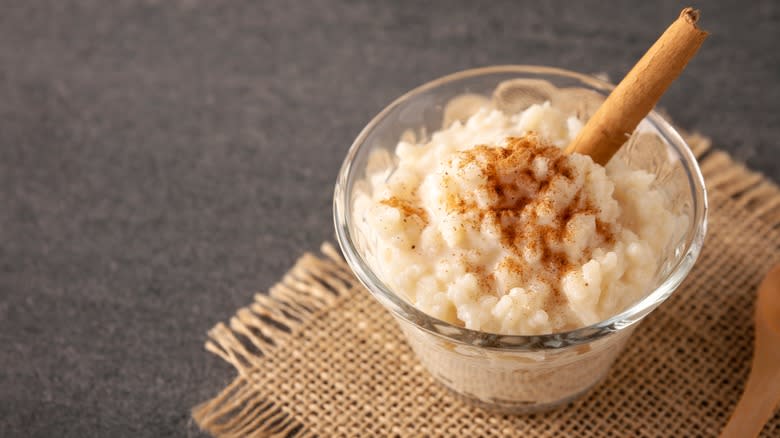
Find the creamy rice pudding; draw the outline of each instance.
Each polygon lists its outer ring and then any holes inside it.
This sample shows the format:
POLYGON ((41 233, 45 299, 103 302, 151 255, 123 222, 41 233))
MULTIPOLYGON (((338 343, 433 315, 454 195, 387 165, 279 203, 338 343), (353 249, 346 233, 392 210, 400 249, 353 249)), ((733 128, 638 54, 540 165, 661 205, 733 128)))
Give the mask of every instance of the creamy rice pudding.
POLYGON ((633 170, 620 160, 613 160, 604 168, 581 154, 564 155, 562 151, 583 125, 547 103, 534 105, 515 115, 486 108, 433 134, 427 142, 400 141, 395 150, 396 169, 390 174, 379 171, 367 178, 369 189, 354 199, 355 222, 372 246, 367 260, 386 283, 420 309, 437 318, 475 330, 495 333, 530 335, 564 331, 595 323, 622 311, 650 291, 670 239, 688 224, 685 218, 674 215, 661 193, 652 188, 655 176, 642 170, 633 170))

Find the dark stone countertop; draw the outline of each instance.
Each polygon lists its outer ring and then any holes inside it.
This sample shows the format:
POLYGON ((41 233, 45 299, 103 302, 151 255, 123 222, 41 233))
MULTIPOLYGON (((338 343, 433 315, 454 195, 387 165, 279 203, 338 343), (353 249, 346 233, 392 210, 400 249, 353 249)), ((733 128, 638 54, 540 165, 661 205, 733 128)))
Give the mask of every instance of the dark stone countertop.
MULTIPOLYGON (((620 78, 685 4, 674 1, 591 2, 454 1, 418 2, 319 1, 99 0, 64 1, 0 0, 0 341, 0 437, 179 436, 196 433, 189 421, 189 407, 215 394, 234 374, 228 365, 202 349, 207 329, 250 300, 253 292, 268 288, 303 251, 316 249, 321 241, 332 238, 331 197, 337 169, 351 141, 370 117, 405 90, 447 73, 476 66, 513 63, 551 65, 620 78)), ((716 145, 779 180, 780 160, 776 152, 780 133, 780 3, 765 0, 750 2, 702 2, 702 26, 713 34, 662 103, 679 125, 712 136, 716 145)))

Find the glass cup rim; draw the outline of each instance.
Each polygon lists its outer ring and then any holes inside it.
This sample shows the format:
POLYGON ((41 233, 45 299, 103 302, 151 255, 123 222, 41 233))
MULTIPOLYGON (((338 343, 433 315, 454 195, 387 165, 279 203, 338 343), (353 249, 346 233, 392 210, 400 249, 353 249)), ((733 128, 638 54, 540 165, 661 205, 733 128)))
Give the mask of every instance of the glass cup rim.
POLYGON ((339 172, 334 192, 333 216, 337 240, 348 264, 358 279, 374 297, 396 317, 400 317, 420 329, 459 344, 494 350, 529 351, 556 349, 588 343, 633 325, 638 322, 669 297, 689 273, 700 253, 706 232, 708 203, 704 180, 698 163, 691 149, 678 132, 654 110, 642 120, 652 124, 679 155, 688 177, 688 186, 692 193, 694 218, 685 235, 686 241, 684 253, 660 284, 643 298, 616 315, 593 324, 568 331, 538 335, 507 335, 484 332, 460 327, 427 314, 396 293, 377 276, 355 246, 350 229, 352 221, 348 185, 352 169, 352 162, 368 136, 392 110, 421 93, 449 82, 470 77, 504 73, 533 74, 548 74, 573 78, 602 91, 610 91, 614 85, 592 76, 554 67, 530 65, 498 65, 464 70, 440 77, 416 87, 397 98, 376 115, 361 131, 350 147, 339 172))

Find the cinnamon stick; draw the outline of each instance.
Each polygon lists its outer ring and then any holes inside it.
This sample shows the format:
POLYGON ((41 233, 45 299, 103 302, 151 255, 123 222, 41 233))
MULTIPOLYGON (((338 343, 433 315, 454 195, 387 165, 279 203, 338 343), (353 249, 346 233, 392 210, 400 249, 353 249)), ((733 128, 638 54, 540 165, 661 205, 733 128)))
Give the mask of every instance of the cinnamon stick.
POLYGON ((669 86, 680 74, 688 62, 695 54, 708 34, 697 27, 699 11, 689 7, 682 10, 680 15, 643 56, 612 92, 571 143, 565 150, 566 154, 576 152, 588 155, 597 163, 605 165, 626 141, 639 123, 651 110, 669 86))

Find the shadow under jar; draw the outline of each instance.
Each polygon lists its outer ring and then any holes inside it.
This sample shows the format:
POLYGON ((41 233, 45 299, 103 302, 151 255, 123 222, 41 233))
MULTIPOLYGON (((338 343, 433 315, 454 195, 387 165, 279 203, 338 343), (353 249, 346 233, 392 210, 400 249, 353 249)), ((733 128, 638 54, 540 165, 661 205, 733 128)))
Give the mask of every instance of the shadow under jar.
POLYGON ((389 105, 366 126, 350 148, 339 174, 334 195, 334 219, 338 241, 349 265, 365 287, 395 318, 421 363, 440 383, 464 400, 491 411, 516 414, 549 410, 567 403, 584 394, 604 378, 639 322, 672 294, 689 272, 700 252, 706 230, 706 194, 702 176, 694 155, 679 134, 654 111, 645 118, 627 143, 613 159, 622 160, 632 169, 642 169, 656 175, 653 188, 661 192, 675 214, 687 218, 687 227, 667 245, 652 287, 643 294, 643 298, 618 314, 595 324, 565 332, 531 336, 503 335, 470 330, 427 315, 408 301, 404 292, 391 289, 371 265, 373 242, 357 225, 363 212, 353 209, 356 195, 369 189, 366 179, 391 174, 397 164, 394 149, 402 137, 420 143, 455 120, 465 120, 478 106, 486 104, 513 115, 533 104, 549 101, 551 105, 586 122, 614 86, 590 76, 554 68, 534 66, 497 66, 464 71, 435 80, 412 90, 389 105))

